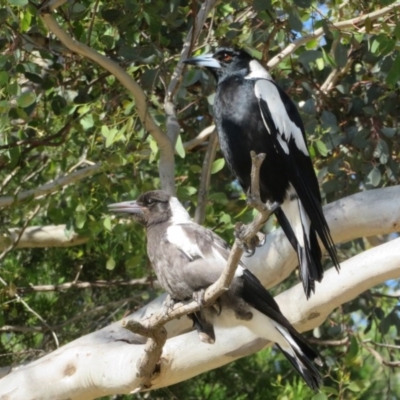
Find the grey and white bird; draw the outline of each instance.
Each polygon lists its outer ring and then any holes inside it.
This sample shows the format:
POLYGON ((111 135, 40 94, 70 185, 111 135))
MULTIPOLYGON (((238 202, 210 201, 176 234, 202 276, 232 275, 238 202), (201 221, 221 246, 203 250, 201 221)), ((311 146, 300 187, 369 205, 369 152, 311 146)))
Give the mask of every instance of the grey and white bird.
POLYGON ((186 63, 207 68, 217 80, 217 87, 213 109, 221 150, 228 165, 246 192, 250 189, 251 149, 257 153, 266 153, 266 158, 261 167, 260 174, 260 192, 262 200, 280 204, 275 214, 283 230, 298 256, 301 278, 307 298, 315 291, 315 281, 322 281, 323 269, 321 262, 321 251, 317 239, 317 235, 329 254, 335 267, 339 271, 339 264, 331 234, 322 210, 318 183, 306 143, 304 127, 296 106, 287 94, 276 84, 267 70, 256 60, 243 50, 230 48, 219 48, 212 54, 207 54, 186 60, 186 63))
MULTIPOLYGON (((230 250, 226 242, 212 231, 203 227, 192 221, 188 213, 179 201, 164 191, 157 190, 144 193, 135 201, 128 201, 109 205, 109 210, 118 213, 128 213, 138 222, 145 226, 147 235, 147 252, 160 284, 175 302, 196 298, 195 294, 207 288, 219 278, 226 265, 230 250)), ((215 306, 202 308, 199 312, 190 316, 201 340, 210 343, 215 341, 214 327, 228 328, 243 325, 257 337, 274 342, 313 391, 320 387, 322 379, 314 363, 321 364, 318 354, 296 330, 282 314, 276 301, 253 274, 242 265, 239 264, 229 290, 222 295, 215 306)))

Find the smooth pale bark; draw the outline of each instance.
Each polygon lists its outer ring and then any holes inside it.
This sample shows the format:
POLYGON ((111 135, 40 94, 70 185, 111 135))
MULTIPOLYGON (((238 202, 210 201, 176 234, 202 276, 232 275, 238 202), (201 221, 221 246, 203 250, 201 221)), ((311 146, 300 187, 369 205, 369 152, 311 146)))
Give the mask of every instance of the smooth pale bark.
MULTIPOLYGON (((0 380, 0 399, 90 399, 114 393, 129 393, 141 384, 136 376, 136 363, 143 351, 143 338, 123 329, 119 322, 80 338, 28 365, 19 368, 0 380)), ((327 272, 322 283, 317 285, 316 294, 307 302, 300 284, 276 297, 284 314, 301 331, 311 329, 321 324, 335 307, 354 298, 365 290, 385 281, 400 277, 400 239, 396 239, 367 251, 343 263, 340 275, 333 269, 327 272)), ((160 376, 154 380, 154 387, 168 386, 257 351, 266 345, 241 326, 224 332, 217 331, 217 342, 213 346, 200 343, 195 332, 180 334, 191 327, 186 317, 166 325, 170 337, 163 351, 163 366, 160 376)), ((346 241, 359 237, 396 232, 400 226, 400 186, 360 193, 333 203, 325 208, 326 214, 335 242, 346 241)), ((251 258, 245 258, 246 264, 254 270, 263 282, 280 282, 296 265, 296 259, 282 233, 278 230, 269 236, 266 245, 251 258), (281 268, 286 271, 280 275, 281 268)), ((136 319, 142 319, 159 309, 162 301, 161 297, 131 316, 136 319)))
MULTIPOLYGON (((116 332, 108 332, 112 337, 107 337, 104 330, 82 338, 58 350, 27 366, 21 368, 0 380, 0 399, 91 399, 109 394, 126 393, 133 391, 141 384, 137 376, 136 363, 143 351, 143 344, 128 344, 124 341, 117 341, 116 332)), ((399 238, 353 257, 344 263, 340 274, 331 268, 326 274, 326 278, 320 285, 315 295, 307 302, 300 284, 277 296, 277 300, 287 318, 301 331, 311 329, 321 324, 333 309, 357 296, 369 288, 387 280, 400 277, 400 240, 399 238)), ((177 336, 168 340, 163 352, 161 373, 154 381, 154 388, 167 386, 228 363, 236 359, 255 352, 265 347, 267 343, 256 338, 252 333, 242 326, 238 326, 232 329, 216 331, 217 342, 213 345, 205 344, 200 342, 195 331, 177 336)))
MULTIPOLYGON (((67 234, 66 225, 62 223, 62 225, 34 226, 28 227, 24 230, 15 247, 16 248, 33 248, 56 247, 69 247, 87 243, 88 238, 81 236, 74 232, 67 234)), ((0 251, 2 251, 16 241, 20 233, 20 228, 13 228, 8 230, 8 232, 0 235, 0 251)))

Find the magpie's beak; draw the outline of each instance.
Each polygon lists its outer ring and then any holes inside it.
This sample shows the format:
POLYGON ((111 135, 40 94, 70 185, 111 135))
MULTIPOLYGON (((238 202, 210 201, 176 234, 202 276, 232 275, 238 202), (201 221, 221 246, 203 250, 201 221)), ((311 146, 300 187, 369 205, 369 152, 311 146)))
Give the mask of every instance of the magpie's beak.
POLYGON ((144 213, 144 207, 138 205, 136 201, 126 201, 124 202, 116 203, 108 205, 108 208, 110 212, 121 213, 125 213, 139 215, 143 215, 144 213))
POLYGON ((189 64, 197 65, 197 66, 209 68, 219 69, 221 68, 221 64, 215 59, 211 53, 210 54, 206 54, 183 61, 184 63, 189 64))

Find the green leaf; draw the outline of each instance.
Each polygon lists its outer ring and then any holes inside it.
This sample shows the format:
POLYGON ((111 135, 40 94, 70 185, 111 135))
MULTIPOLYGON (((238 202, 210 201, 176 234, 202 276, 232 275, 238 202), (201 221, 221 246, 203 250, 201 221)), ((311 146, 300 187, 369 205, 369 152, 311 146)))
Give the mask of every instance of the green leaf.
POLYGON ((366 178, 366 183, 367 185, 375 187, 378 186, 381 180, 382 176, 380 171, 379 168, 375 167, 369 172, 369 173, 366 178))
POLYGON ((400 24, 398 23, 397 23, 393 32, 393 33, 397 40, 400 40, 400 24))
POLYGON ((256 12, 263 11, 267 9, 271 9, 271 0, 254 0, 253 3, 253 7, 256 12))
POLYGON ((8 16, 8 10, 5 8, 1 8, 0 11, 0 23, 2 23, 7 20, 8 16))
POLYGON ((347 48, 339 41, 336 46, 334 53, 335 60, 337 65, 339 68, 343 68, 346 65, 348 57, 347 56, 347 48))
POLYGON ((11 5, 18 6, 24 6, 28 4, 28 0, 8 0, 8 1, 11 5))
POLYGON ((18 163, 20 159, 21 150, 20 146, 17 146, 10 148, 9 152, 10 162, 11 160, 9 167, 11 169, 15 167, 18 163))
POLYGON ((29 72, 25 72, 24 74, 26 78, 30 80, 32 82, 38 84, 42 84, 43 82, 43 81, 42 77, 34 73, 29 72))
POLYGON ((375 158, 379 158, 379 160, 381 164, 385 164, 388 162, 389 158, 389 149, 387 144, 384 140, 380 139, 374 151, 373 155, 375 158))
POLYGON ((325 143, 320 140, 316 140, 315 144, 317 149, 321 156, 326 157, 328 154, 328 150, 325 144, 325 143))
POLYGON ((33 92, 25 92, 18 97, 17 101, 17 105, 22 108, 26 108, 32 105, 36 100, 36 94, 33 92))
POLYGON ((397 54, 397 55, 388 74, 386 78, 386 83, 394 86, 399 81, 400 77, 400 54, 397 54))
POLYGON ((389 138, 393 138, 397 132, 397 128, 383 127, 382 126, 381 131, 385 136, 389 138))
POLYGON ((290 8, 288 12, 289 17, 288 20, 290 28, 295 31, 300 32, 301 32, 303 28, 303 24, 295 8, 290 8))
POLYGON ((87 130, 93 127, 94 126, 94 122, 92 114, 86 114, 81 120, 80 118, 80 123, 84 130, 87 130))
POLYGON ((112 229, 111 223, 111 219, 110 216, 107 216, 103 221, 103 225, 106 230, 111 231, 112 229))
POLYGON ((294 3, 299 7, 303 8, 307 8, 311 6, 311 0, 294 0, 294 3))
POLYGON ((318 393, 311 398, 311 400, 326 400, 328 399, 327 395, 321 392, 319 393, 318 393))
POLYGON ((218 172, 223 169, 224 165, 225 167, 225 162, 224 158, 220 158, 216 160, 215 160, 212 165, 211 170, 211 174, 214 174, 218 172))
POLYGON ((4 85, 8 83, 9 78, 9 74, 5 71, 0 71, 0 85, 4 85))
POLYGON ((51 107, 55 115, 61 115, 63 110, 67 106, 67 102, 64 97, 63 97, 59 95, 55 95, 51 102, 51 107))
POLYGON ((30 13, 28 7, 23 14, 21 19, 20 20, 21 31, 24 32, 28 31, 30 27, 32 18, 32 14, 30 13))
POLYGON ((107 260, 106 265, 106 269, 109 270, 113 270, 115 267, 116 263, 114 259, 112 258, 114 257, 111 257, 107 260))
POLYGON ((176 142, 175 149, 177 153, 181 158, 185 158, 185 150, 183 146, 181 135, 178 135, 177 141, 176 142))
POLYGON ((115 128, 111 129, 111 130, 105 125, 104 124, 101 128, 101 132, 102 136, 106 138, 105 148, 106 146, 106 148, 110 147, 113 143, 118 132, 119 131, 115 128))
POLYGON ((82 229, 84 226, 87 219, 87 217, 86 213, 76 213, 75 216, 75 224, 78 229, 82 229))
POLYGON ((352 381, 347 387, 347 389, 351 390, 353 392, 359 392, 363 390, 364 390, 365 386, 362 381, 352 381))
POLYGON ((347 353, 346 356, 347 359, 350 360, 354 359, 358 354, 359 350, 359 347, 358 342, 355 336, 351 336, 350 341, 350 345, 347 353))
POLYGON ((299 62, 303 64, 304 67, 308 70, 309 70, 309 64, 316 61, 317 59, 322 58, 322 54, 321 51, 317 50, 307 50, 300 54, 299 59, 298 57, 299 62))
POLYGON ((116 9, 103 9, 101 12, 102 16, 107 22, 112 23, 116 21, 121 18, 122 14, 120 10, 116 9))

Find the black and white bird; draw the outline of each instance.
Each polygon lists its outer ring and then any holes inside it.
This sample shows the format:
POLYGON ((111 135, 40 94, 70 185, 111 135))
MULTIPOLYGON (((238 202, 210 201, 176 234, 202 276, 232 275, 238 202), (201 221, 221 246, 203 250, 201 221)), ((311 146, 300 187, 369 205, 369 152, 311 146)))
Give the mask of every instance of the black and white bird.
MULTIPOLYGON (((213 232, 191 221, 189 214, 177 199, 166 192, 158 190, 147 192, 134 201, 128 201, 109 205, 109 210, 113 212, 131 214, 134 219, 146 227, 147 235, 147 252, 160 284, 168 293, 173 301, 181 301, 193 298, 217 280, 226 266, 230 250, 226 242, 213 232)), ((231 328, 239 324, 243 325, 257 337, 275 342, 279 348, 310 387, 315 391, 320 387, 321 377, 313 362, 321 364, 318 355, 282 314, 277 303, 256 277, 242 265, 239 265, 229 290, 220 297, 216 306, 203 308, 198 312, 190 316, 201 340, 213 344, 215 340, 214 327, 231 328)))
POLYGON ((220 48, 213 54, 208 54, 185 60, 186 63, 207 68, 216 77, 217 87, 214 103, 214 116, 218 132, 221 150, 229 167, 240 183, 246 193, 250 188, 251 159, 250 150, 267 155, 260 171, 260 191, 262 200, 280 204, 275 213, 277 219, 298 256, 300 275, 307 298, 315 291, 315 281, 322 281, 323 271, 321 260, 321 250, 318 243, 317 234, 328 252, 337 270, 339 265, 335 247, 321 205, 321 199, 318 183, 306 144, 304 127, 296 106, 285 92, 276 84, 267 70, 256 60, 243 50, 228 48, 220 48))

